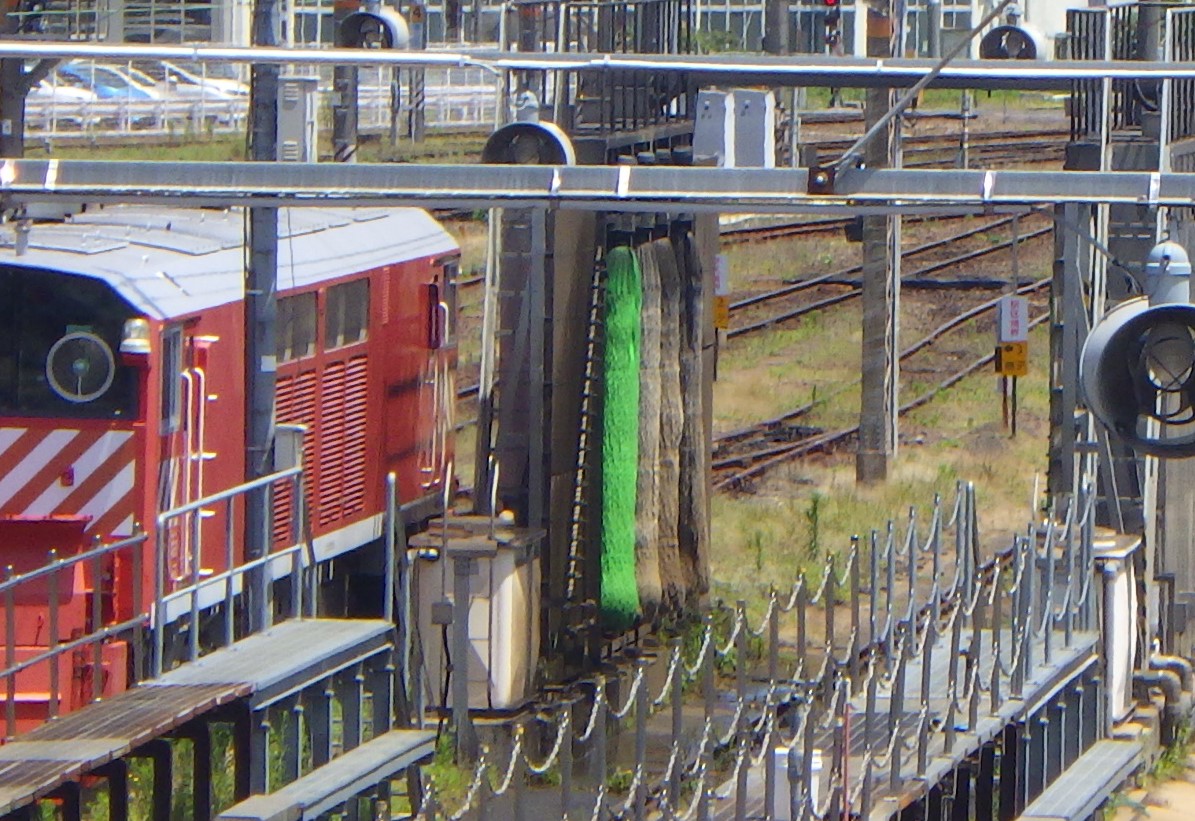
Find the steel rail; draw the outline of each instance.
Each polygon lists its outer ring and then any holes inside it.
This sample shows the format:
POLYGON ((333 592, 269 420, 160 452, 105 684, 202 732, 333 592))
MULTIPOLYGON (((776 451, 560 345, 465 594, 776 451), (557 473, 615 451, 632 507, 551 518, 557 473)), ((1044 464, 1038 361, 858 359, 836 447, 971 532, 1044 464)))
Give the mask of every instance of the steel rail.
MULTIPOLYGON (((404 68, 474 67, 497 73, 513 71, 608 71, 683 72, 705 83, 799 85, 829 85, 843 87, 911 87, 931 73, 939 62, 933 59, 750 55, 686 55, 578 53, 529 53, 493 51, 406 51, 375 49, 278 48, 199 45, 142 45, 8 40, 0 42, 0 58, 42 59, 179 60, 205 63, 294 64, 365 66, 392 66, 404 68)), ((955 60, 942 69, 930 85, 941 88, 1000 88, 1069 91, 1076 80, 1172 80, 1195 79, 1195 64, 1164 61, 1079 61, 955 60)))
MULTIPOLYGON (((762 465, 766 467, 789 458, 806 455, 833 445, 856 433, 858 429, 857 425, 836 431, 819 433, 796 442, 782 444, 735 456, 715 457, 710 466, 716 471, 734 467, 746 468, 728 478, 715 480, 713 487, 716 491, 729 488, 757 474, 756 468, 762 465)), ((751 427, 733 431, 715 439, 715 448, 724 444, 741 444, 754 435, 765 435, 785 423, 804 416, 817 404, 816 400, 789 412, 751 427)), ((985 302, 955 317, 937 328, 928 335, 901 352, 900 357, 902 361, 923 349, 949 331, 978 316, 995 308, 999 297, 985 302)), ((939 393, 994 360, 994 354, 989 354, 953 374, 934 388, 898 408, 898 413, 902 415, 929 402, 939 393)), ((1018 295, 1032 293, 1045 287, 1051 281, 1047 278, 1027 285, 1017 290, 1018 295)), ((1036 327, 1048 318, 1047 313, 1031 321, 1030 327, 1036 327)))
POLYGON ((990 209, 1051 203, 1118 204, 1191 207, 1195 200, 1195 173, 848 168, 837 177, 833 194, 808 193, 809 169, 614 166, 445 165, 223 162, 163 162, 11 159, 0 162, 0 199, 10 207, 37 202, 125 202, 228 206, 242 204, 281 206, 420 205, 424 207, 541 207, 618 212, 857 213, 922 213, 939 206, 990 209))
MULTIPOLYGON (((784 285, 783 287, 760 293, 732 302, 729 307, 731 313, 753 306, 789 296, 819 285, 862 271, 862 265, 855 265, 847 268, 784 285)), ((929 242, 901 253, 902 259, 932 250, 950 242, 954 242, 1011 223, 1012 218, 1008 217, 986 225, 972 228, 944 239, 929 242)))

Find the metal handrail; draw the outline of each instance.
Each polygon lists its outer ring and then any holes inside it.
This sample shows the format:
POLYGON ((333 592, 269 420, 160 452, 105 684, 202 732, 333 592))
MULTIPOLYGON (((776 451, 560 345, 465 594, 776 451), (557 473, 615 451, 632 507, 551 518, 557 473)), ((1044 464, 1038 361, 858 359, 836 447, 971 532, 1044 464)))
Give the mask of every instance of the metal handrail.
POLYGON ((200 509, 245 493, 271 485, 279 481, 301 475, 304 470, 300 467, 296 466, 243 483, 234 487, 189 503, 184 504, 159 513, 157 517, 157 523, 159 527, 171 519, 200 509))
MULTIPOLYGON (((218 585, 225 586, 224 604, 231 610, 233 595, 232 579, 266 567, 281 558, 290 558, 293 591, 291 605, 293 617, 299 618, 303 612, 301 581, 302 555, 306 545, 302 530, 303 502, 303 467, 294 466, 240 484, 222 491, 159 513, 156 518, 157 536, 160 543, 170 521, 193 513, 197 520, 203 509, 222 503, 226 505, 229 524, 227 539, 232 539, 233 504, 237 498, 288 480, 293 483, 296 500, 292 514, 293 519, 290 533, 298 538, 295 544, 264 555, 233 566, 229 552, 229 568, 200 580, 198 547, 193 538, 191 584, 166 592, 166 550, 155 550, 154 595, 150 613, 154 630, 153 677, 161 677, 165 667, 165 639, 163 627, 168 622, 166 604, 189 597, 191 625, 189 655, 191 662, 200 656, 197 624, 200 611, 200 592, 218 585)), ((271 621, 267 598, 269 581, 262 581, 260 598, 261 616, 259 621, 263 626, 271 621)), ((191 526, 197 532, 200 524, 196 520, 191 526)))
POLYGON ((97 558, 144 542, 147 538, 147 533, 141 532, 120 541, 89 549, 83 552, 64 557, 58 557, 52 562, 30 571, 7 578, 0 582, 0 596, 23 583, 35 580, 87 560, 97 558))

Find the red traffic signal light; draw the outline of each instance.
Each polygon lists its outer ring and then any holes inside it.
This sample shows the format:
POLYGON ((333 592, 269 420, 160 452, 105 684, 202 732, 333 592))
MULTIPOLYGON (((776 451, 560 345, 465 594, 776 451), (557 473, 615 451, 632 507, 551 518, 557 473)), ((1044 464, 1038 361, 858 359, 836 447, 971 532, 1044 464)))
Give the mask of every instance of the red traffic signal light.
POLYGON ((839 0, 823 0, 823 4, 828 7, 837 7, 839 4, 839 0))

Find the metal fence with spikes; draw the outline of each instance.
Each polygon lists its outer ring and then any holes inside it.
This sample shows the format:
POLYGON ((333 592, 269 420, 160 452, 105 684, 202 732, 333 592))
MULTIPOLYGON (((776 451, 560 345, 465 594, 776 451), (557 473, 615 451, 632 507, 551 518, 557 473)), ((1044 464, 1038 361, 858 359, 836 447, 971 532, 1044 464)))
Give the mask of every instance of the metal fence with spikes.
POLYGON ((600 675, 579 685, 557 704, 545 707, 547 755, 533 755, 526 726, 517 727, 507 753, 481 755, 462 805, 444 810, 430 790, 420 811, 426 818, 540 817, 546 801, 562 818, 697 819, 894 817, 915 803, 925 804, 930 817, 996 818, 997 805, 1022 808, 1108 730, 1096 625, 1096 552, 1092 494, 1058 501, 1044 516, 996 552, 981 545, 974 488, 961 483, 951 506, 936 498, 928 522, 911 509, 905 522, 854 540, 842 556, 831 556, 785 590, 773 590, 761 619, 753 625, 744 602, 737 602, 722 630, 711 612, 705 619, 695 654, 686 656, 681 638, 673 638, 657 663, 665 665, 658 693, 649 682, 650 658, 634 658, 624 696, 611 696, 608 678, 600 675), (626 790, 613 790, 609 730, 625 720, 633 722, 633 753, 626 790), (558 773, 556 792, 525 789, 525 776, 558 773), (1050 710, 1064 716, 1052 733, 1039 727, 1050 710), (669 746, 649 757, 649 728, 669 746), (578 704, 584 704, 583 720, 573 720, 578 704), (576 765, 588 758, 588 779, 576 765))

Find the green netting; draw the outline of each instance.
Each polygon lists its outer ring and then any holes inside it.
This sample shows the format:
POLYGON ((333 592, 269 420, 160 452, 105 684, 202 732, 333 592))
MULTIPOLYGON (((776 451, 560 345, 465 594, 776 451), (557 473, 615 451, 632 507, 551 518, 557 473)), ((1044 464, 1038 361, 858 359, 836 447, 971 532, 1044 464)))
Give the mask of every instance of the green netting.
POLYGON ((602 489, 602 592, 601 605, 604 626, 615 631, 625 629, 632 624, 639 610, 636 576, 635 540, 636 490, 638 466, 639 380, 641 346, 641 274, 635 254, 629 248, 619 247, 609 251, 606 258, 607 274, 605 333, 602 489))

